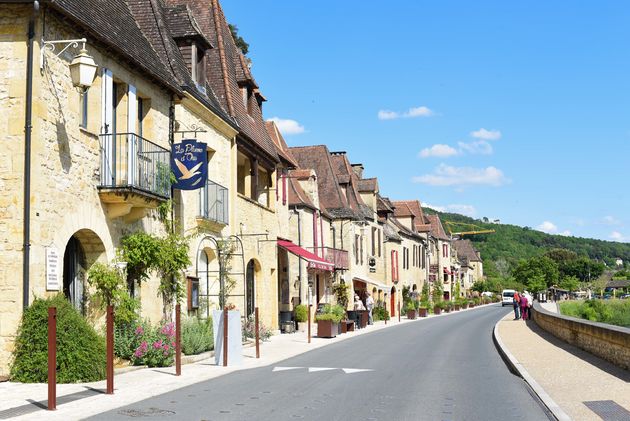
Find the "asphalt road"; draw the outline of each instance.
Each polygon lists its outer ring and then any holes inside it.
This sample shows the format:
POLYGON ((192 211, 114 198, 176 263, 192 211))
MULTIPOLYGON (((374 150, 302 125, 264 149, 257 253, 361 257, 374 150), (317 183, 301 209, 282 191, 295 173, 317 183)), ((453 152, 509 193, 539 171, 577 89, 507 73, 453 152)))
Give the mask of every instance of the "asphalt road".
POLYGON ((318 349, 267 367, 237 372, 165 394, 144 401, 99 415, 93 419, 108 420, 127 420, 138 417, 196 420, 402 420, 548 420, 547 415, 522 379, 511 374, 495 349, 492 339, 492 328, 497 321, 511 310, 499 305, 398 326, 353 338, 318 349))

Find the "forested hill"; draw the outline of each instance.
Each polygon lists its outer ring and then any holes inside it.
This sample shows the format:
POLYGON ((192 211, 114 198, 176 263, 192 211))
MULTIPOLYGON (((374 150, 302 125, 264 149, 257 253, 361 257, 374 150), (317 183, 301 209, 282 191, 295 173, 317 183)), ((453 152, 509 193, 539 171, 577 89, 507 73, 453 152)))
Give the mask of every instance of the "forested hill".
POLYGON ((580 255, 585 255, 594 260, 605 262, 610 267, 614 267, 616 258, 622 258, 625 263, 630 261, 630 244, 592 239, 548 234, 526 227, 488 222, 468 217, 458 214, 437 212, 428 208, 422 208, 429 214, 438 213, 447 232, 458 232, 482 230, 495 230, 495 233, 485 234, 469 235, 462 237, 471 240, 480 252, 485 265, 491 261, 489 269, 493 272, 498 261, 498 268, 501 273, 507 263, 508 268, 513 268, 520 259, 527 259, 534 256, 540 255, 549 249, 558 248, 568 249, 580 255))

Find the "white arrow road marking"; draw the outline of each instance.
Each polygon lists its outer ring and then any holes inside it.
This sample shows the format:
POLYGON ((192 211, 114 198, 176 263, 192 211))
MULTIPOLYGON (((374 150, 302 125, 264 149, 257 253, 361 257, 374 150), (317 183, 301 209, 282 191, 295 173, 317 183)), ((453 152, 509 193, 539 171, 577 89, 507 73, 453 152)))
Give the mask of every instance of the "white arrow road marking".
POLYGON ((361 372, 375 371, 372 369, 358 369, 346 368, 341 369, 347 374, 351 374, 361 372))
POLYGON ((335 370, 336 368, 318 367, 309 367, 308 371, 311 372, 315 372, 324 371, 335 370))
POLYGON ((275 372, 279 371, 283 371, 299 369, 303 368, 305 367, 274 367, 272 371, 275 372))

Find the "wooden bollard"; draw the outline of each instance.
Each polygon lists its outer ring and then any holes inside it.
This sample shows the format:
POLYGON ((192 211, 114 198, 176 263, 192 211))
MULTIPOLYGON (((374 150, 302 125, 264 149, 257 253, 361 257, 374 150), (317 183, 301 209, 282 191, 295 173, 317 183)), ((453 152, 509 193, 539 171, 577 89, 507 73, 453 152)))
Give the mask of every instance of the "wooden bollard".
POLYGON ((308 327, 307 326, 308 333, 308 343, 311 343, 311 306, 309 303, 308 310, 308 323, 307 321, 308 327))
POLYGON ((400 301, 398 301, 398 320, 400 323, 401 319, 400 305, 400 301))
POLYGON ((48 410, 56 410, 56 365, 57 367, 56 358, 56 307, 49 307, 48 310, 48 410))

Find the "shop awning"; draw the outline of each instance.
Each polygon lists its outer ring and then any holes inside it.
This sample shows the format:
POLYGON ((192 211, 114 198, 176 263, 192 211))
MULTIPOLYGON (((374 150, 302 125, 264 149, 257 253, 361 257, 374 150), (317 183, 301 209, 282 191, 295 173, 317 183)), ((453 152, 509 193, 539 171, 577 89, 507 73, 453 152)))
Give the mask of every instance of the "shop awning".
POLYGON ((445 267, 443 268, 443 272, 449 275, 453 275, 452 274, 448 269, 449 268, 445 267))
POLYGON ((357 281, 372 285, 378 289, 383 291, 388 292, 390 291, 391 287, 383 284, 374 280, 364 277, 355 276, 352 280, 357 281))
POLYGON ((280 240, 280 238, 277 242, 278 246, 307 261, 309 268, 330 271, 334 271, 334 263, 329 262, 313 253, 287 240, 280 240))

